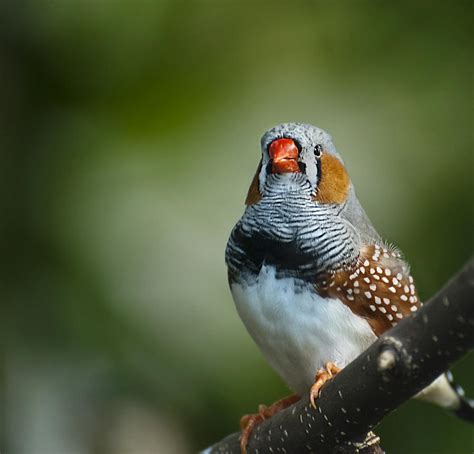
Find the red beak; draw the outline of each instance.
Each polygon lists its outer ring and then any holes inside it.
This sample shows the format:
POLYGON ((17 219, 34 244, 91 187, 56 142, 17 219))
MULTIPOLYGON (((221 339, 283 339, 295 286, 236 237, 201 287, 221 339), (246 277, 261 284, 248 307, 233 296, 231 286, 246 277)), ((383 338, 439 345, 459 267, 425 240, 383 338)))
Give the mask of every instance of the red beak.
POLYGON ((279 174, 286 173, 300 173, 301 171, 298 164, 298 159, 299 151, 295 143, 292 139, 282 138, 273 141, 269 148, 269 155, 272 162, 272 168, 271 173, 275 173, 279 174))

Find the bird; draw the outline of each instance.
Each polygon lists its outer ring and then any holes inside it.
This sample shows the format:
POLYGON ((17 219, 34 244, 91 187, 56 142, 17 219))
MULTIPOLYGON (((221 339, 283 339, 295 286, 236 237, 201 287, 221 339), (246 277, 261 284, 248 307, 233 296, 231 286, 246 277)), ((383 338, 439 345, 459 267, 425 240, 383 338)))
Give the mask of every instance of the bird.
MULTIPOLYGON (((383 333, 418 310, 422 305, 407 262, 399 249, 383 240, 369 219, 357 197, 349 173, 329 134, 318 127, 303 123, 282 123, 265 132, 261 139, 261 158, 247 194, 244 213, 232 230, 227 244, 225 256, 230 288, 237 311, 247 330, 267 360, 295 394, 268 406, 260 405, 258 413, 246 415, 241 419, 241 448, 244 453, 250 434, 256 425, 309 393, 311 403, 315 407, 319 391, 323 385, 373 343, 383 333)), ((461 418, 474 422, 474 407, 448 373, 441 376, 416 396, 451 410, 461 418)))

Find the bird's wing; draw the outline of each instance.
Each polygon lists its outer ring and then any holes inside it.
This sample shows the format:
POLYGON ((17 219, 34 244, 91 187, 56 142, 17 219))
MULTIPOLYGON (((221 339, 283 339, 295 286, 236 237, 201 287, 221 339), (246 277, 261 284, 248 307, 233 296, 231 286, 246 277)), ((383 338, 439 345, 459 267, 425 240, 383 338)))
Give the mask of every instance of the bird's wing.
POLYGON ((392 248, 373 244, 362 248, 356 266, 325 275, 318 279, 317 288, 318 293, 324 296, 338 298, 350 308, 352 312, 365 318, 377 336, 396 324, 405 317, 416 311, 421 305, 408 266, 398 251, 392 248))

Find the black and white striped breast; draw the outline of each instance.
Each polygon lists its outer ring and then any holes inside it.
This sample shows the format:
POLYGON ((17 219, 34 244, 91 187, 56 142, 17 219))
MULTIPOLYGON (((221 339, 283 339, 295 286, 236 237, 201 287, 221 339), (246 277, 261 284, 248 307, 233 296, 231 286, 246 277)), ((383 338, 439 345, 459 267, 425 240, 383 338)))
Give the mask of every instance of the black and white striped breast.
POLYGON ((280 178, 277 182, 273 181, 271 188, 267 188, 265 195, 258 203, 247 207, 243 216, 232 231, 226 250, 226 260, 231 281, 250 280, 255 278, 264 264, 273 266, 282 277, 294 277, 304 281, 315 282, 317 275, 332 269, 336 270, 354 261, 358 254, 357 237, 352 227, 337 215, 336 206, 318 204, 312 199, 310 187, 302 186, 290 178, 280 178))

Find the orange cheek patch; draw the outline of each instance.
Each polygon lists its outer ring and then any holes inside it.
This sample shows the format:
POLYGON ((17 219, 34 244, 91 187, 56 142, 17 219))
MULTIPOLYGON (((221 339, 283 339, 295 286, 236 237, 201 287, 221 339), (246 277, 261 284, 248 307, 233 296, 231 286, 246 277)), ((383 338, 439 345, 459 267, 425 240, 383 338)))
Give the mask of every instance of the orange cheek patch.
POLYGON ((247 206, 256 203, 261 200, 261 195, 259 189, 259 174, 261 170, 262 165, 261 160, 254 176, 248 191, 245 203, 247 206))
POLYGON ((321 157, 321 176, 314 199, 322 203, 343 203, 346 199, 349 191, 350 183, 350 178, 342 163, 337 158, 332 155, 324 153, 321 157))

